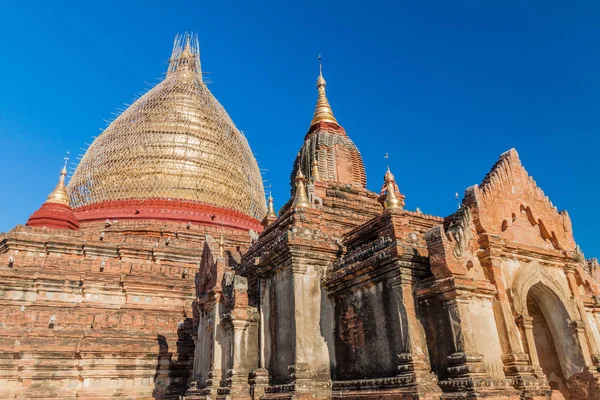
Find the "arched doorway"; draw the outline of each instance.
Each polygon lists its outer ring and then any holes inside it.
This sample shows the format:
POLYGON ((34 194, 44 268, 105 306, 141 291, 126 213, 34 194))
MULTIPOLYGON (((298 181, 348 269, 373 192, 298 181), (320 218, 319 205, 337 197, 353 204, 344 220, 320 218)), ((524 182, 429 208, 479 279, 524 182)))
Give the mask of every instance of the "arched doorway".
POLYGON ((561 393, 565 399, 575 399, 569 392, 569 378, 575 374, 581 373, 585 368, 585 362, 576 333, 570 326, 571 320, 565 306, 557 295, 547 286, 539 282, 529 289, 526 301, 528 314, 532 319, 535 348, 540 367, 546 376, 552 389, 561 393))

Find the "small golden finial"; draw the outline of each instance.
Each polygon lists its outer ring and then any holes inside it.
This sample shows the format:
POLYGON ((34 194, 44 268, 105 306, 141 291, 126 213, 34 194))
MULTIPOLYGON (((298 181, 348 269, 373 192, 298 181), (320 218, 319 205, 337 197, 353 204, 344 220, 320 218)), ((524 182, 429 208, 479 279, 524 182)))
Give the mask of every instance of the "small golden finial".
POLYGON ((316 182, 321 180, 318 167, 318 162, 316 156, 313 160, 312 165, 312 174, 311 178, 312 182, 316 182))
POLYGON ((390 169, 388 165, 387 170, 384 176, 384 183, 386 184, 389 182, 395 182, 395 179, 393 174, 392 174, 390 169))
POLYGON ((384 180, 386 188, 386 197, 384 203, 384 209, 395 209, 401 207, 401 202, 397 197, 395 193, 395 183, 393 175, 388 166, 388 168, 384 177, 384 180))
POLYGON ((271 194, 269 194, 268 201, 268 205, 267 218, 277 218, 277 216, 275 212, 273 202, 273 198, 271 194))
POLYGON ((294 198, 292 206, 295 207, 309 207, 310 205, 306 191, 305 182, 306 180, 300 168, 299 168, 296 175, 295 181, 296 189, 294 198))
POLYGON ((311 122, 311 127, 317 123, 322 121, 335 123, 337 125, 338 123, 333 114, 333 112, 326 96, 326 82, 322 74, 322 59, 320 54, 318 58, 319 60, 320 72, 319 76, 317 80, 318 98, 313 118, 311 122))
POLYGON ((46 203, 62 204, 68 206, 70 206, 69 198, 65 183, 65 178, 67 174, 67 163, 69 159, 69 153, 68 151, 64 159, 64 165, 60 173, 59 181, 57 185, 47 198, 46 203))

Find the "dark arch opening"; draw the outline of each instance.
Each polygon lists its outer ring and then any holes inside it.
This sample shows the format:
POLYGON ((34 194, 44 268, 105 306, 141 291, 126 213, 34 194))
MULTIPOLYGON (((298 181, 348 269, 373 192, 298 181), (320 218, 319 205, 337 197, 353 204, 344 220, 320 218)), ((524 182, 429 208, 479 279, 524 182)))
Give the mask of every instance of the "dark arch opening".
POLYGON ((567 399, 574 399, 569 389, 569 377, 582 372, 586 368, 582 352, 575 332, 570 325, 571 320, 565 306, 556 294, 548 287, 541 283, 536 283, 529 291, 527 297, 527 308, 529 316, 533 318, 533 334, 538 359, 542 370, 546 376, 552 389, 560 392, 567 399))

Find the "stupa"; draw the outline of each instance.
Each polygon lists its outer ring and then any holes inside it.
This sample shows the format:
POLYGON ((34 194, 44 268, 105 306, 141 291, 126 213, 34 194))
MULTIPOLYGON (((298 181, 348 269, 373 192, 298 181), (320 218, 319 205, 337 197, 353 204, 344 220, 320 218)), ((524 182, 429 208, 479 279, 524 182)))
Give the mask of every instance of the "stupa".
POLYGON ((290 197, 277 213, 270 195, 266 205, 260 173, 247 141, 203 82, 196 36, 177 36, 165 79, 135 102, 90 145, 67 186, 66 163, 56 187, 27 222, 0 236, 0 399, 80 399, 259 400, 308 399, 505 400, 600 399, 600 267, 596 259, 586 259, 575 242, 569 213, 557 209, 525 169, 515 149, 503 153, 480 184, 467 188, 458 210, 444 218, 406 209, 401 173, 386 170, 380 192, 366 188, 366 172, 359 149, 334 115, 321 69, 317 81, 317 103, 307 131, 297 135, 300 149, 291 166, 290 197))

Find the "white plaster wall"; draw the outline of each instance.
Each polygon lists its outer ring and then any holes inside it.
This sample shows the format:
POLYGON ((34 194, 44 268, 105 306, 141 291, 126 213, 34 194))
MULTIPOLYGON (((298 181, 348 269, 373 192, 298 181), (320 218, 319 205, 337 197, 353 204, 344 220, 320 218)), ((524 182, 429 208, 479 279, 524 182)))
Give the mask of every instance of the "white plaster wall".
POLYGON ((598 348, 600 348, 600 312, 597 312, 593 314, 594 323, 590 324, 593 326, 595 326, 595 331, 598 336, 597 340, 598 348))
POLYGON ((321 278, 315 267, 308 267, 304 274, 294 274, 295 315, 296 323, 296 357, 297 363, 305 363, 310 365, 311 373, 316 376, 330 378, 330 352, 326 343, 332 344, 333 309, 331 303, 327 301, 326 295, 321 289, 321 278))
POLYGON ((499 338, 497 325, 495 320, 492 299, 473 297, 468 305, 468 316, 472 332, 470 332, 476 351, 482 355, 484 359, 484 363, 491 377, 496 378, 504 378, 502 355, 502 350, 499 338))
POLYGON ((517 276, 521 268, 521 264, 518 260, 508 259, 502 259, 501 265, 502 279, 507 289, 512 287, 517 276))
POLYGON ((594 313, 588 311, 587 313, 586 311, 586 316, 589 323, 587 324, 590 326, 593 339, 594 340, 596 344, 596 348, 600 348, 600 313, 596 313, 594 316, 594 313))

